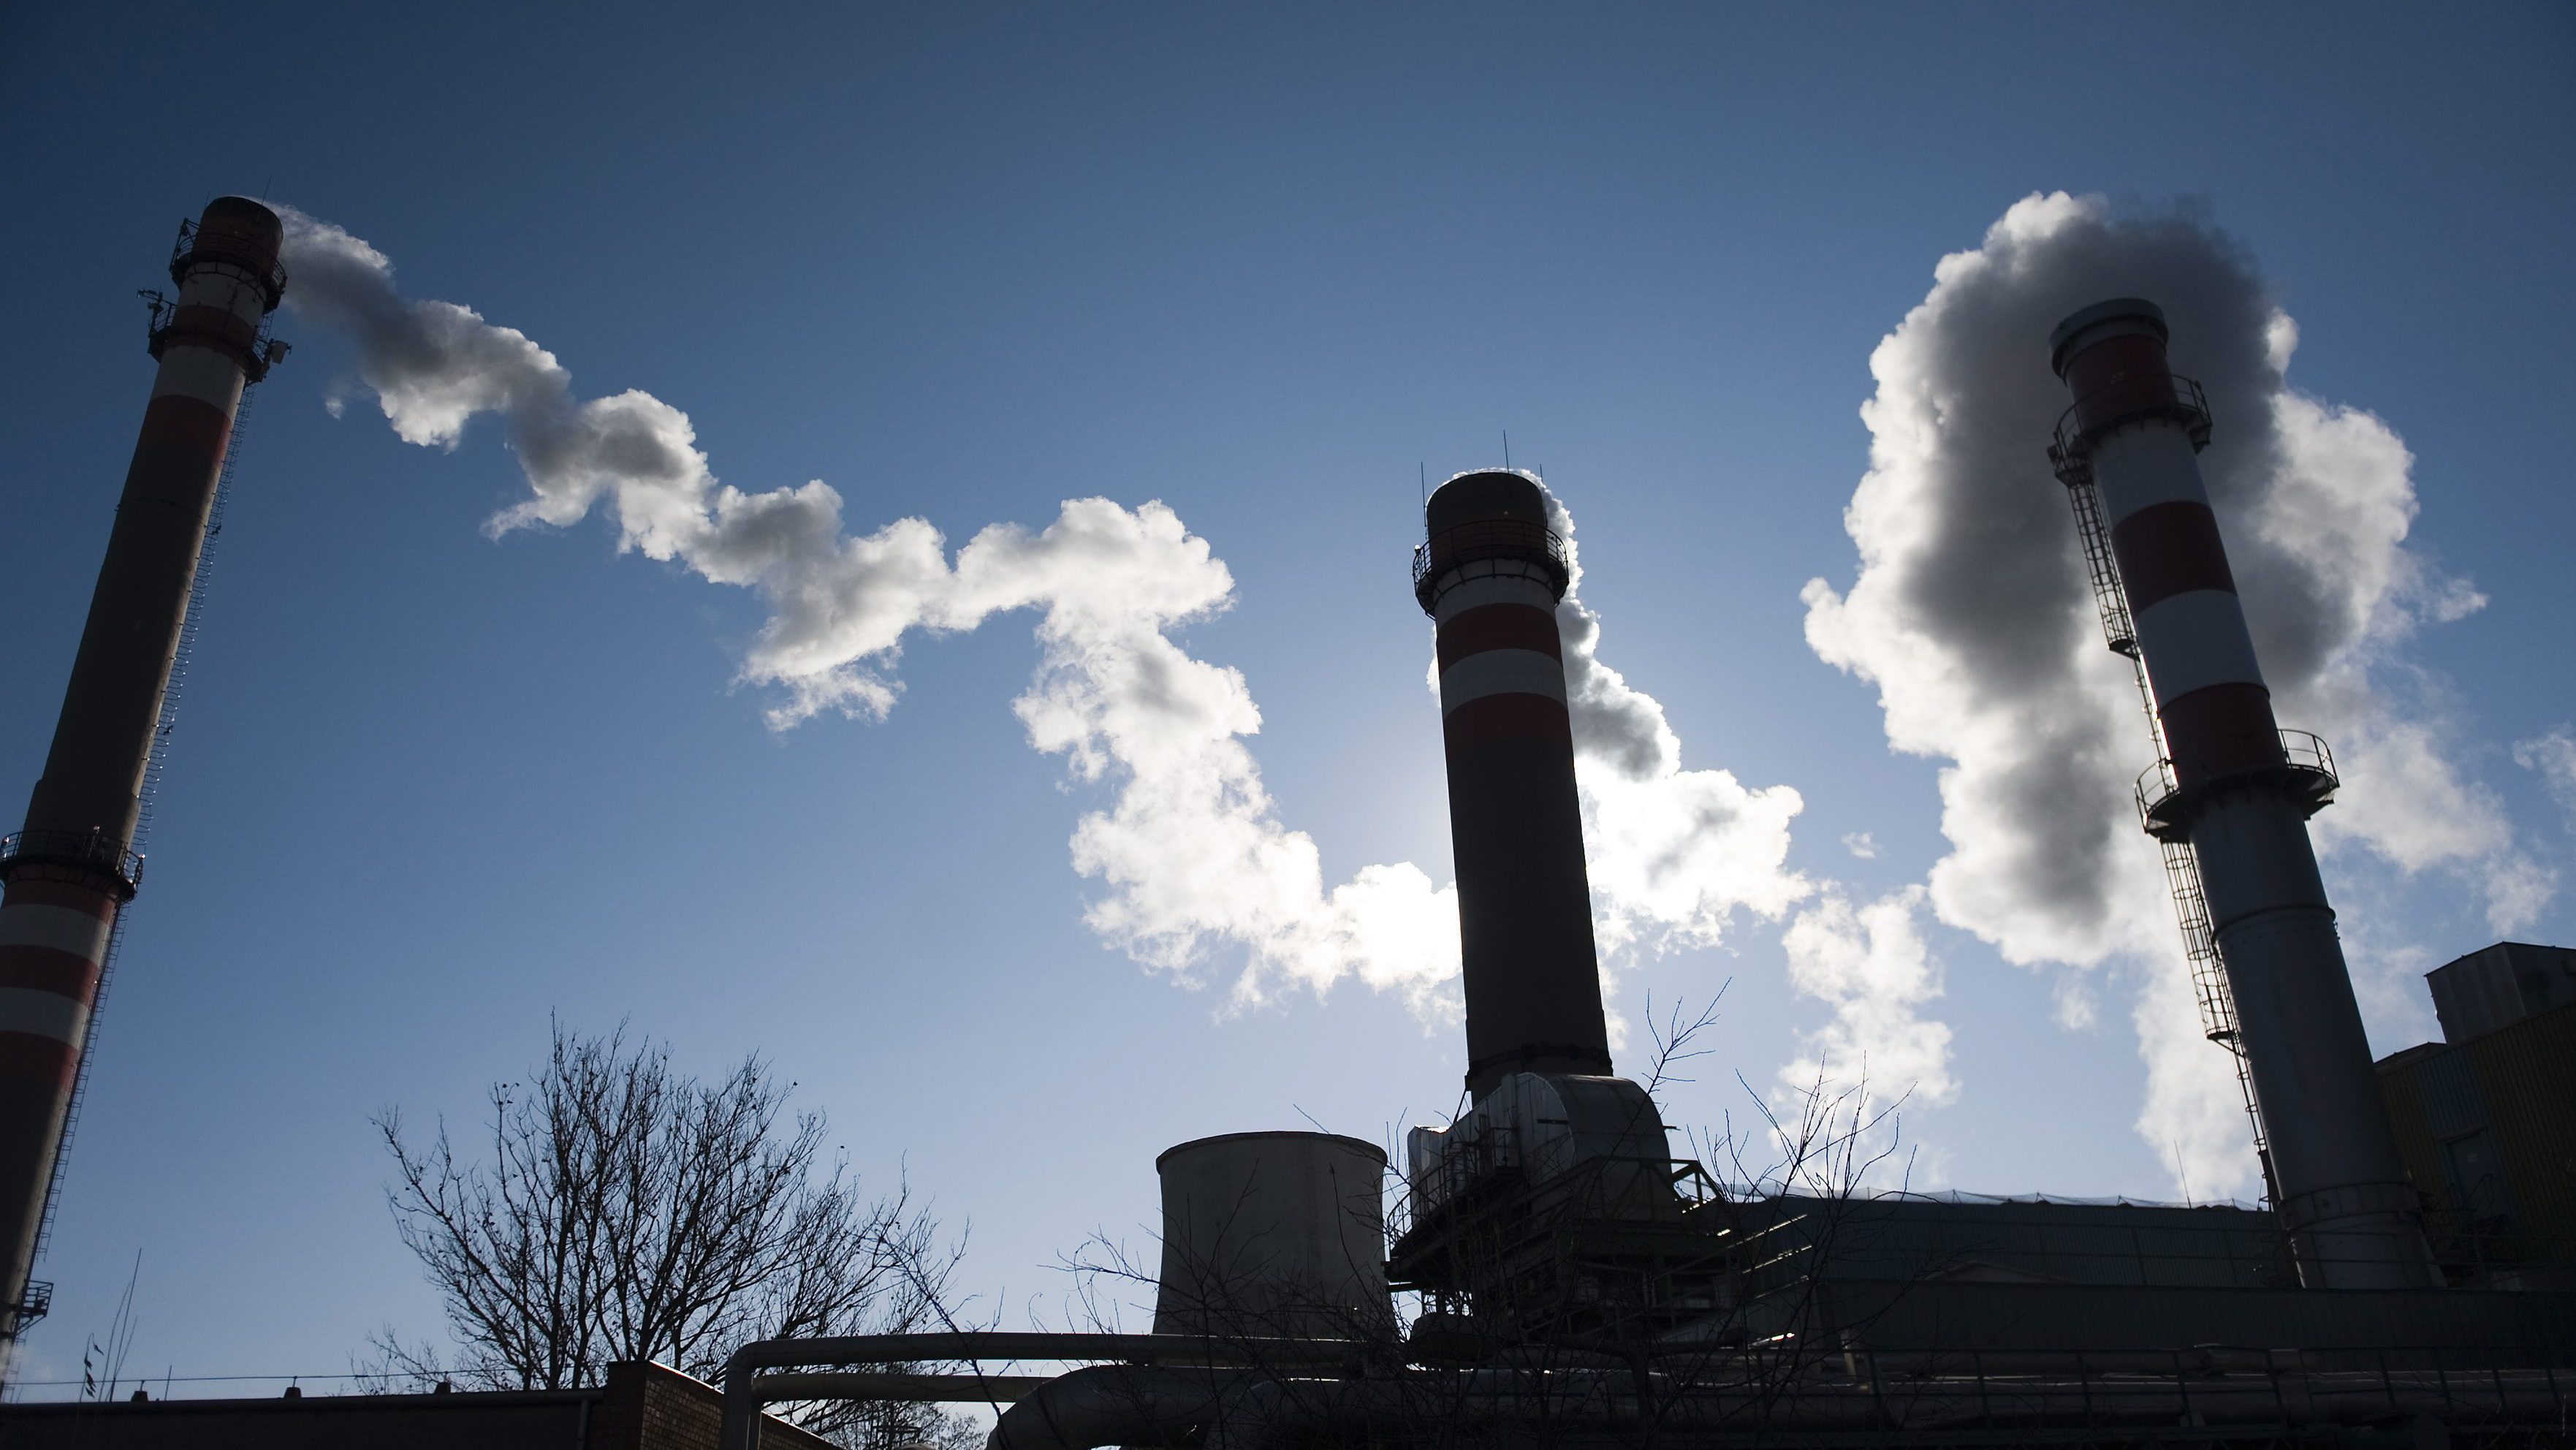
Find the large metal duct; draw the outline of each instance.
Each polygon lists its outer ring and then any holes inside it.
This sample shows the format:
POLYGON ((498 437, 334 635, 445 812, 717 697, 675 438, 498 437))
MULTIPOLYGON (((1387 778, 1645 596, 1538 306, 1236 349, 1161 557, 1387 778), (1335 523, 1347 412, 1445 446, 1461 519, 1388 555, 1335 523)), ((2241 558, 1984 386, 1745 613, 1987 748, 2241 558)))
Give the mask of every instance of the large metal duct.
MULTIPOLYGON (((1832 1443, 2083 1444, 2140 1442, 2189 1431, 2191 1443, 2382 1445, 2442 1443, 2441 1421, 2494 1445, 2560 1444, 2572 1408, 2569 1376, 2526 1331, 2522 1349, 2442 1363, 2438 1354, 2361 1349, 2341 1355, 2212 1346, 2103 1355, 2072 1350, 1993 1356, 1957 1350, 1908 1357, 1785 1340, 1736 1347, 1674 1339, 1612 1353, 1534 1345, 1530 1363, 1413 1369, 1384 1342, 1251 1340, 1217 1337, 958 1332, 757 1341, 735 1350, 724 1372, 723 1450, 754 1450, 763 1404, 828 1399, 1010 1405, 987 1442, 991 1450, 1085 1450, 1115 1444, 1212 1450, 1276 1444, 1451 1444, 1484 1442, 1629 1447, 1648 1439, 1677 1446, 1832 1443), (1046 1381, 1019 1374, 878 1372, 879 1365, 1035 1360, 1096 1363, 1046 1381), (864 1372, 775 1372, 815 1365, 872 1367, 864 1372)), ((1985 1314, 1986 1330, 2026 1331, 1985 1314)))
POLYGON ((1270 1131, 1221 1135, 1178 1145, 1157 1158, 1163 1207, 1161 1271, 1153 1327, 1155 1334, 1282 1337, 1360 1338, 1389 1331, 1394 1323, 1385 1270, 1383 1195, 1387 1157, 1377 1146, 1352 1138, 1316 1132, 1270 1131))
POLYGON ((1602 1075, 1612 1071, 1594 941, 1562 655, 1554 612, 1570 581, 1561 543, 1549 529, 1544 495, 1534 479, 1517 471, 1483 470, 1452 476, 1426 502, 1427 539, 1414 558, 1417 601, 1435 620, 1462 944, 1469 1092, 1479 1100, 1512 1073, 1602 1075))
POLYGON ((240 197, 209 203, 196 225, 184 229, 170 269, 178 295, 156 311, 149 347, 159 366, 42 778, 34 789, 24 828, 0 847, 0 1198, 0 1351, 43 1306, 28 1297, 29 1279, 91 1014, 119 910, 135 893, 140 863, 132 852, 143 782, 236 412, 245 386, 264 375, 271 357, 260 330, 282 295, 281 223, 266 207, 240 197))
POLYGON ((2142 793, 2151 830, 2191 843, 2270 1153, 2279 1211, 2296 1240, 2305 1281, 2334 1288, 2405 1288, 2437 1282, 2393 1136, 2305 822, 2331 791, 2334 777, 2313 737, 2285 737, 2277 727, 2196 458, 2211 426, 2197 386, 2170 372, 2164 314, 2152 303, 2124 297, 2082 309, 2052 334, 2052 365, 2075 399, 2057 444, 2062 466, 2091 472, 2169 755, 2169 772, 2142 793))
POLYGON ((1532 1186, 1561 1183, 1580 1168, 1585 1181, 1566 1185, 1581 1201, 1580 1213, 1597 1218, 1677 1219, 1683 1206, 1672 1188, 1669 1134, 1649 1093, 1631 1080, 1605 1076, 1511 1074, 1446 1129, 1418 1126, 1409 1131, 1407 1173, 1415 1222, 1423 1222, 1486 1175, 1507 1169, 1532 1186))

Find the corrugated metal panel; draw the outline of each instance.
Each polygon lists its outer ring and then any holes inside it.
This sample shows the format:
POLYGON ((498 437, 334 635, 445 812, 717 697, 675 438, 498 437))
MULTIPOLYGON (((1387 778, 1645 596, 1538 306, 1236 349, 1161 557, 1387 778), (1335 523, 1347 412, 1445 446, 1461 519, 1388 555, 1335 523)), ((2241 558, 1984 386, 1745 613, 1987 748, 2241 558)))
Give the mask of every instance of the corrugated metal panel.
POLYGON ((2473 1132, 2489 1122, 2486 1108, 2468 1052, 2456 1049, 2424 1057, 2416 1063, 2414 1075, 2419 1087, 2427 1127, 2437 1141, 2473 1132))
POLYGON ((2544 1012, 2498 1030, 2467 1046, 2514 1196, 2535 1256, 2558 1261, 2576 1260, 2576 1005, 2544 1012))
POLYGON ((1824 1250, 1828 1277, 1904 1281, 1947 1275, 2027 1277, 2086 1284, 2139 1285, 2262 1286, 2281 1246, 2276 1222, 2268 1213, 2234 1208, 2040 1202, 1968 1202, 1906 1197, 1831 1201, 1781 1199, 1743 1210, 1747 1226, 1798 1216, 1795 1236, 1824 1250))
POLYGON ((2576 1354, 2576 1295, 2453 1290, 2403 1292, 2111 1287, 1937 1282, 1904 1285, 1820 1284, 1817 1305, 1824 1329, 1845 1331, 1870 1349, 1964 1352, 2099 1352, 2176 1350, 2211 1345, 2377 1354, 2410 1349, 2443 1353, 2465 1368, 2488 1354, 2504 1360, 2576 1354))
POLYGON ((2428 1122, 2416 1070, 2427 1055, 2412 1057, 2399 1064, 2381 1067, 2380 1080, 2405 1169, 2417 1190, 2438 1201, 2445 1193, 2438 1146, 2428 1122))
POLYGON ((2576 1002, 2576 950, 2527 943, 2501 942, 2460 958, 2426 975, 2446 1040, 2460 1045, 2528 1017, 2576 1002))

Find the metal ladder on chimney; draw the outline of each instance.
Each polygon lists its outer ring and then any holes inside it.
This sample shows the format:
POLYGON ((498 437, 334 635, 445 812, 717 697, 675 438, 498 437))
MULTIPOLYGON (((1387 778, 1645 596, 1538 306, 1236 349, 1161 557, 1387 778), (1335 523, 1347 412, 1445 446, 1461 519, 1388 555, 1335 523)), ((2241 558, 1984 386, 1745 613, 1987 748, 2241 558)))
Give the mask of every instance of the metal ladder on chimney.
MULTIPOLYGON (((2272 1184, 2269 1149, 2256 1101, 2232 995, 2214 939, 2214 930, 2193 848, 2188 839, 2156 837, 2184 944, 2206 1038, 2229 1051, 2268 1193, 2272 1184)), ((2061 471, 2074 512, 2093 592, 2109 648, 2129 661, 2155 755, 2161 767, 2169 757, 2104 521, 2097 490, 2087 468, 2061 471)))

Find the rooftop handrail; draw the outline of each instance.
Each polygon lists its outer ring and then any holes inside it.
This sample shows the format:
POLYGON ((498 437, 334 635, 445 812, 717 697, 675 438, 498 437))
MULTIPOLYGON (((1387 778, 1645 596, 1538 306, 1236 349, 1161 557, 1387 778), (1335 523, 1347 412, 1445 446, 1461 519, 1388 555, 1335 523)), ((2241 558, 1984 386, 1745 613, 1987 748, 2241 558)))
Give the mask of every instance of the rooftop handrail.
POLYGON ((2207 445, 2213 425, 2205 391, 2199 381, 2176 373, 2125 376, 2082 395, 2062 413, 2052 435, 2049 454, 2061 478, 2087 471, 2084 463, 2094 441, 2102 434, 2122 424, 2144 417, 2179 414, 2196 450, 2207 445), (2138 396, 2135 405, 2114 410, 2107 416, 2086 422, 2086 410, 2108 398, 2130 394, 2138 396), (2153 385, 2160 381, 2170 386, 2171 400, 2159 396, 2153 385))
POLYGON ((116 877, 129 897, 140 882, 145 858, 96 827, 86 831, 26 830, 0 835, 0 880, 21 864, 55 864, 99 871, 116 877))
POLYGON ((2339 781, 2339 776, 2329 747, 2322 738, 2311 732, 2285 728, 2278 732, 2287 763, 2293 768, 2313 771, 2339 781))
POLYGON ((1462 555, 1473 557, 1526 557, 1564 567, 1568 562, 1562 538, 1539 524, 1510 519, 1482 519, 1458 524, 1431 537, 1414 549, 1414 579, 1419 583, 1438 562, 1457 562, 1462 555))
POLYGON ((277 305, 289 278, 282 260, 255 251, 243 240, 224 233, 206 234, 195 219, 182 220, 173 248, 170 269, 174 282, 184 282, 188 266, 199 261, 227 264, 251 274, 265 292, 271 309, 277 305))
POLYGON ((2135 783, 2134 798, 2142 821, 2152 827, 2155 823, 2156 808, 2171 800, 2181 789, 2171 757, 2160 757, 2138 775, 2135 783))
MULTIPOLYGON (((1526 1182, 1531 1198, 1563 1193, 1584 1174, 1598 1175, 1610 1165, 1623 1164, 1662 1175, 1686 1209, 1730 1199, 1727 1188, 1697 1160, 1628 1154, 1592 1154, 1526 1182)), ((1389 1221, 1400 1239, 1422 1220, 1458 1199, 1469 1188, 1494 1171, 1521 1168, 1516 1159, 1499 1159, 1481 1154, 1472 1142, 1466 1151, 1450 1154, 1420 1177, 1403 1180, 1389 1211, 1389 1221), (1470 1154, 1484 1159, 1481 1163, 1467 1163, 1470 1154)))
POLYGON ((1560 592, 1570 581, 1571 566, 1564 540, 1540 524, 1511 519, 1479 519, 1451 526, 1416 546, 1412 558, 1412 583, 1426 613, 1432 608, 1432 586, 1451 569, 1491 560, 1515 560, 1539 565, 1553 575, 1560 592))
MULTIPOLYGON (((2283 757, 2282 769, 2319 779, 2324 790, 2319 799, 2328 798, 2341 781, 2329 746, 2320 736, 2305 730, 2282 728, 2276 730, 2283 757)), ((2153 833, 2182 791, 2173 759, 2162 756, 2140 772, 2135 781, 2134 798, 2142 823, 2153 833)))

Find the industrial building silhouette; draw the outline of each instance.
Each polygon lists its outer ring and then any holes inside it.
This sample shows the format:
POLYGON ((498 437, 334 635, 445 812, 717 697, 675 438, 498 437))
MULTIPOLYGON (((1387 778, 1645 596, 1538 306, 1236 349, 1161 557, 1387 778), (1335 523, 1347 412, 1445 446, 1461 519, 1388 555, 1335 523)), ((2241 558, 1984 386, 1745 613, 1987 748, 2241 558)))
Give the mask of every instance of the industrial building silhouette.
MULTIPOLYGON (((602 1392, 167 1403, 0 1409, 0 1445, 780 1444, 797 1439, 760 1407, 837 1397, 991 1405, 993 1450, 1444 1445, 2566 1445, 2576 1376, 2576 953, 2504 942, 2432 973, 2445 1039, 2372 1063, 2305 822, 2340 788, 2326 743, 2276 723, 2195 456, 2222 422, 2166 361, 2167 323, 2152 301, 2120 297, 2078 311, 2033 347, 2068 384, 2071 405, 2048 450, 2071 501, 2111 647, 2134 661, 2156 753, 2137 794, 2142 825, 2166 860, 2211 1037, 2237 1058, 2264 1159, 2263 1208, 1869 1192, 1851 1157, 1861 1125, 1819 1124, 1826 1171, 1763 1187, 1676 1157, 1653 1094, 1614 1066, 1600 992, 1557 609, 1571 572, 1539 481, 1512 468, 1460 472, 1428 497, 1412 591, 1435 625, 1463 954, 1468 1107, 1451 1123, 1412 1129, 1396 1166, 1376 1146, 1319 1132, 1238 1132, 1174 1147, 1159 1160, 1165 1218, 1153 1334, 943 1333, 749 1343, 734 1355, 721 1394, 630 1365, 602 1392), (651 1392, 697 1406, 654 1431, 598 1407, 651 1392)), ((279 354, 264 327, 285 286, 274 214, 230 196, 184 231, 150 345, 161 366, 48 763, 22 830, 0 849, 0 1335, 14 1341, 47 1302, 31 1275, 114 923, 142 877, 134 842, 142 790, 240 397, 279 354)))

